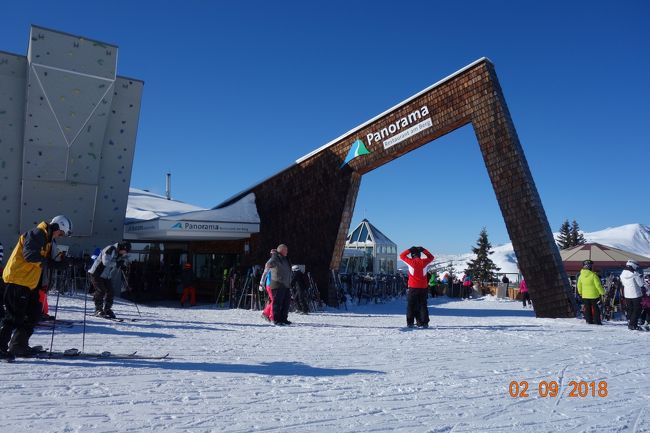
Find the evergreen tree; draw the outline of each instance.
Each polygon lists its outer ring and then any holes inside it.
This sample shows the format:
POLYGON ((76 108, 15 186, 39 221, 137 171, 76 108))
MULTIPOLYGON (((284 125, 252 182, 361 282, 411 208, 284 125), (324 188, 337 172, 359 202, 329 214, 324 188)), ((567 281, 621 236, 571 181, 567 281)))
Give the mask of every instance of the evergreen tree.
POLYGON ((465 271, 466 274, 471 275, 473 280, 477 280, 481 282, 489 282, 495 280, 495 272, 500 270, 489 257, 489 256, 495 252, 491 250, 492 247, 488 239, 487 229, 483 227, 478 238, 476 247, 472 248, 473 253, 476 254, 476 258, 467 263, 468 267, 465 271))
POLYGON ((568 219, 565 219, 560 228, 560 231, 557 240, 557 242, 559 249, 566 249, 572 246, 571 228, 568 219))
POLYGON ((575 219, 573 220, 571 228, 571 240, 572 246, 576 246, 585 244, 587 242, 586 241, 583 235, 580 231, 578 224, 575 219))

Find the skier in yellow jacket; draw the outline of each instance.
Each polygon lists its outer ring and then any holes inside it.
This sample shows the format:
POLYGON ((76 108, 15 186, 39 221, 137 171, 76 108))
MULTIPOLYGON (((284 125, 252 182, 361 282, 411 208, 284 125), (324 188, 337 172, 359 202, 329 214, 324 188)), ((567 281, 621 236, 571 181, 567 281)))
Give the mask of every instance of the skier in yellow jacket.
POLYGON ((34 326, 40 317, 39 294, 37 288, 44 268, 52 259, 53 244, 57 238, 71 235, 71 222, 67 217, 60 215, 53 218, 50 223, 43 221, 35 228, 21 235, 3 271, 3 279, 6 284, 4 300, 6 312, 0 326, 0 359, 12 360, 16 356, 28 356, 32 354, 28 342, 33 332, 34 326))
POLYGON ((580 272, 577 283, 578 293, 582 297, 584 308, 584 316, 587 323, 590 324, 602 325, 601 320, 600 310, 597 303, 601 296, 605 296, 605 291, 602 286, 599 276, 592 271, 593 263, 590 259, 583 262, 583 268, 580 272))

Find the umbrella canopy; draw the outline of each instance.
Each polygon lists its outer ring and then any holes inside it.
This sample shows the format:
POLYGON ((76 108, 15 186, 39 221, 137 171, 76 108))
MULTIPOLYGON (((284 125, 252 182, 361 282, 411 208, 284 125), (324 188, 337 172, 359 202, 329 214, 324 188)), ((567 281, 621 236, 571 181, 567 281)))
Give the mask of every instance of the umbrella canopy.
POLYGON ((634 260, 643 268, 650 267, 650 258, 601 244, 597 243, 588 243, 559 251, 567 273, 576 272, 582 268, 583 261, 588 259, 594 262, 593 268, 595 271, 607 269, 623 269, 628 260, 634 260))

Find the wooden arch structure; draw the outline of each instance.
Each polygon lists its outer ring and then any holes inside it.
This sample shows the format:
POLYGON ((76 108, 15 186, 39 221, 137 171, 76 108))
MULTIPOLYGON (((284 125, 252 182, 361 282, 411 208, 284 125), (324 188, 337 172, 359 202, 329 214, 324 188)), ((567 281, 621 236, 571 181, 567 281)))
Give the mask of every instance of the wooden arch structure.
POLYGON ((575 317, 575 301, 542 204, 510 115, 492 63, 487 58, 482 58, 300 159, 295 164, 226 202, 222 206, 249 192, 254 191, 261 222, 260 233, 252 239, 250 260, 259 263, 266 260, 269 249, 281 242, 289 246, 291 256, 306 264, 320 287, 327 287, 329 270, 338 269, 362 176, 370 171, 467 124, 472 124, 522 273, 527 282, 537 317, 575 317))

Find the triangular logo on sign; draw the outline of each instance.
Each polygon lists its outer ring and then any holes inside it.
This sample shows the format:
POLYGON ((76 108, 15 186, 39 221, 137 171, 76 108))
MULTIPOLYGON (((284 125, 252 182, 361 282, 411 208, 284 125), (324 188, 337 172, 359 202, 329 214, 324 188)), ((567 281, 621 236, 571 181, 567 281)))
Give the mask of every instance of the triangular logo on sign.
POLYGON ((363 140, 358 138, 352 145, 344 161, 341 166, 341 168, 347 164, 353 159, 357 157, 363 155, 371 153, 367 148, 363 140))
POLYGON ((179 222, 175 224, 170 228, 173 229, 182 229, 182 224, 179 222))

